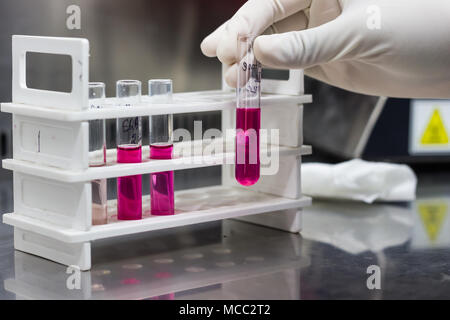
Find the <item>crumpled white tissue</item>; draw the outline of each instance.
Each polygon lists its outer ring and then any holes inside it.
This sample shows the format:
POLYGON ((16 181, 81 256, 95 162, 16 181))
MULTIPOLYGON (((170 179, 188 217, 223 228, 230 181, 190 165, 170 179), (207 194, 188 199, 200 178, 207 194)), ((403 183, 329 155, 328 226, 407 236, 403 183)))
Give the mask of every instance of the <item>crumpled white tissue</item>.
POLYGON ((302 192, 306 195, 319 198, 326 198, 356 200, 371 203, 375 201, 411 201, 415 199, 417 179, 411 168, 405 165, 377 162, 370 162, 358 159, 356 159, 338 164, 306 163, 302 164, 302 192))

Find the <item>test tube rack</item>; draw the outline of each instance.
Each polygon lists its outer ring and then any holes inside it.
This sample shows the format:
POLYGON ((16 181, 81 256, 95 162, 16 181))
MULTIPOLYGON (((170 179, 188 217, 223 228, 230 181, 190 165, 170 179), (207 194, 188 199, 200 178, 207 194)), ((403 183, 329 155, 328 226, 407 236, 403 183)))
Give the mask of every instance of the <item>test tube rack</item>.
MULTIPOLYGON (((88 109, 89 43, 87 39, 26 36, 15 35, 12 39, 13 74, 12 81, 12 103, 1 103, 1 111, 13 114, 13 158, 3 160, 3 167, 13 171, 14 213, 3 214, 3 222, 14 227, 14 248, 66 265, 76 265, 82 270, 91 269, 91 241, 102 239, 223 219, 233 218, 297 233, 301 230, 301 209, 310 204, 312 199, 301 195, 300 170, 302 155, 311 154, 311 148, 303 145, 302 128, 303 104, 311 102, 311 95, 303 95, 303 71, 291 69, 288 81, 272 80, 262 80, 263 95, 261 99, 262 116, 261 129, 279 129, 279 168, 275 174, 262 176, 259 182, 251 187, 242 187, 235 183, 233 165, 234 151, 203 156, 202 148, 207 141, 200 142, 200 152, 186 157, 167 160, 148 160, 148 148, 144 148, 142 163, 120 164, 110 161, 104 167, 89 167, 88 154, 89 120, 164 114, 179 114, 212 111, 222 111, 222 131, 234 127, 235 93, 224 85, 222 90, 180 93, 175 94, 172 104, 152 104, 143 97, 142 103, 129 109, 115 107, 115 98, 106 98, 104 103, 110 107, 99 109, 88 109), (92 225, 91 180, 202 167, 222 165, 222 185, 175 192, 175 206, 178 214, 167 216, 144 215, 142 220, 130 221, 118 221, 114 217, 117 200, 108 201, 108 223, 103 225, 92 225), (66 55, 72 58, 72 92, 57 92, 26 87, 26 52, 66 55)), ((210 142, 226 145, 234 143, 223 138, 210 142)), ((108 156, 114 159, 115 150, 108 150, 108 156)), ((174 150, 181 145, 175 143, 174 150)), ((145 197, 143 203, 150 203, 145 197)))

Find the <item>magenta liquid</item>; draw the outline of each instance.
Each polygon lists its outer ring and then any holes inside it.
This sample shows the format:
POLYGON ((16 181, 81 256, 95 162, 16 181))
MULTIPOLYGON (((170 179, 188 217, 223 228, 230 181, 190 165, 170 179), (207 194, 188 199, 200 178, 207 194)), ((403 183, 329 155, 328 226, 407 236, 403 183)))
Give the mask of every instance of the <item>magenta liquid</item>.
POLYGON ((248 186, 255 184, 259 180, 260 174, 259 138, 260 122, 260 108, 236 108, 236 137, 235 178, 241 185, 248 186))
MULTIPOLYGON (((174 178, 173 171, 154 173, 150 174, 150 188, 151 210, 152 215, 174 215, 174 178)), ((150 145, 150 159, 171 159, 172 155, 173 145, 150 145)))
MULTIPOLYGON (((142 175, 131 176, 121 177, 117 179, 117 218, 120 220, 138 220, 142 218, 142 175)), ((141 145, 121 145, 117 147, 117 163, 138 163, 142 161, 141 145)))

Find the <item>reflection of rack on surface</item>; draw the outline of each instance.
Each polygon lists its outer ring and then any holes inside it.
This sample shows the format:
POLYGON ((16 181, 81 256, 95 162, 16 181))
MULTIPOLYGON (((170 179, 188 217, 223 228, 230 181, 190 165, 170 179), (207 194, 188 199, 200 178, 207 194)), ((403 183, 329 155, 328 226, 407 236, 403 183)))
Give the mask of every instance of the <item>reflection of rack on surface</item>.
POLYGON ((176 235, 159 233, 144 239, 137 236, 129 238, 130 244, 121 243, 113 248, 106 243, 96 248, 96 252, 104 258, 98 259, 90 271, 81 273, 80 290, 68 290, 66 268, 52 262, 19 252, 14 255, 14 276, 4 280, 5 289, 17 295, 17 298, 34 299, 147 299, 156 297, 160 299, 187 298, 199 292, 208 297, 220 298, 238 294, 248 298, 283 299, 300 299, 300 275, 301 269, 310 265, 310 260, 298 247, 300 243, 298 238, 280 234, 277 230, 272 230, 228 219, 221 227, 215 228, 216 224, 209 226, 217 232, 217 236, 205 238, 206 229, 198 225, 181 229, 176 235), (192 244, 181 247, 179 243, 161 254, 159 247, 166 247, 168 242, 175 243, 186 237, 192 240, 192 244), (261 291, 261 283, 272 284, 275 280, 285 286, 283 292, 276 290, 261 291), (113 251, 120 256, 113 258, 113 251))
MULTIPOLYGON (((174 103, 163 105, 150 104, 145 98, 141 105, 128 109, 114 108, 115 98, 108 98, 106 109, 88 110, 88 67, 89 45, 86 39, 13 36, 13 103, 2 103, 2 111, 13 113, 13 159, 3 160, 3 166, 14 171, 14 213, 4 215, 3 221, 15 227, 15 248, 68 265, 78 265, 83 271, 91 268, 90 241, 117 236, 229 218, 236 218, 293 232, 300 231, 301 208, 310 203, 310 199, 301 195, 300 184, 300 172, 301 156, 311 152, 310 148, 302 145, 302 118, 303 104, 312 101, 310 96, 302 95, 303 75, 300 71, 290 73, 290 81, 263 80, 265 90, 272 93, 263 95, 261 129, 279 129, 279 149, 261 147, 261 153, 277 153, 275 173, 263 176, 256 185, 243 189, 233 179, 234 152, 227 147, 234 142, 220 139, 202 142, 198 153, 169 160, 151 160, 135 164, 119 164, 112 162, 103 167, 88 168, 88 120, 173 113, 186 113, 210 111, 222 111, 222 131, 234 128, 234 94, 227 90, 175 94, 174 103), (119 221, 99 226, 92 226, 91 180, 173 170, 204 167, 223 164, 223 185, 177 193, 175 206, 179 213, 172 216, 147 217, 136 221, 119 221), (72 57, 72 91, 68 93, 31 89, 25 87, 25 55, 28 51, 55 54, 65 54, 72 57), (208 155, 202 155, 206 144, 222 145, 224 151, 208 155), (208 200, 195 200, 195 196, 208 195, 208 200)), ((110 158, 115 153, 111 149, 110 158)))

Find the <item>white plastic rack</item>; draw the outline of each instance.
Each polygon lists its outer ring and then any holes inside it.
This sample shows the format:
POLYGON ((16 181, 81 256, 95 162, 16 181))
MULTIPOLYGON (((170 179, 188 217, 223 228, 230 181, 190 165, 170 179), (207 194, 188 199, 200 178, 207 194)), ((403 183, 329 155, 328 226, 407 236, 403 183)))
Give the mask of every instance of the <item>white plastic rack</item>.
MULTIPOLYGON (((222 111, 222 131, 235 127, 234 120, 235 94, 224 86, 223 90, 174 94, 174 103, 163 105, 151 104, 145 97, 141 104, 130 109, 116 108, 114 98, 106 98, 106 109, 88 110, 88 86, 89 44, 87 39, 13 36, 13 102, 1 104, 1 111, 13 113, 13 159, 3 160, 3 167, 14 171, 14 212, 2 215, 4 223, 14 226, 14 244, 16 249, 68 265, 78 265, 83 271, 91 268, 90 242, 95 240, 222 219, 234 218, 298 233, 301 228, 301 212, 303 207, 310 204, 311 199, 301 195, 300 170, 302 156, 311 153, 311 148, 302 144, 303 103, 311 102, 311 96, 303 94, 303 72, 290 70, 289 81, 263 80, 263 88, 261 129, 277 129, 277 139, 270 139, 271 145, 262 145, 261 154, 268 162, 262 164, 262 177, 255 186, 244 188, 235 182, 233 140, 223 137, 194 143, 194 152, 167 160, 147 160, 148 148, 144 148, 144 162, 136 164, 116 164, 114 150, 109 150, 107 166, 90 168, 88 164, 88 120, 151 115, 218 111, 222 111), (222 165, 222 185, 176 192, 175 199, 176 214, 172 216, 150 216, 145 205, 149 203, 148 197, 143 197, 144 215, 141 221, 116 221, 115 200, 108 201, 108 225, 92 225, 91 180, 174 170, 222 165), (26 87, 26 51, 72 56, 72 89, 70 93, 40 90, 26 87), (203 149, 221 145, 222 152, 204 155, 203 149)), ((175 145, 175 151, 184 147, 183 142, 175 145)))

